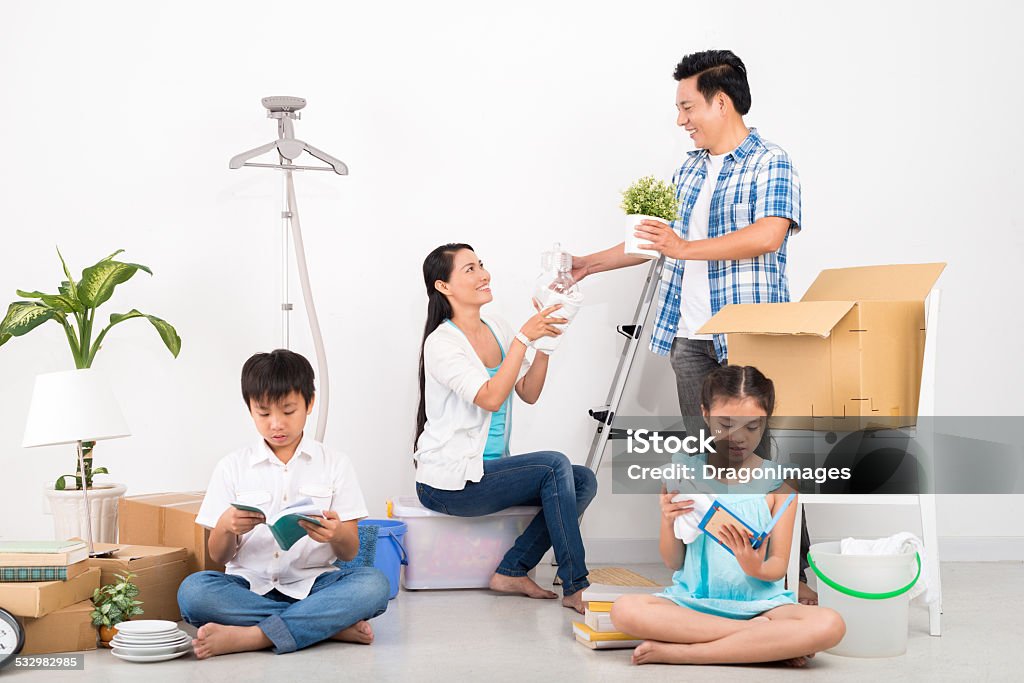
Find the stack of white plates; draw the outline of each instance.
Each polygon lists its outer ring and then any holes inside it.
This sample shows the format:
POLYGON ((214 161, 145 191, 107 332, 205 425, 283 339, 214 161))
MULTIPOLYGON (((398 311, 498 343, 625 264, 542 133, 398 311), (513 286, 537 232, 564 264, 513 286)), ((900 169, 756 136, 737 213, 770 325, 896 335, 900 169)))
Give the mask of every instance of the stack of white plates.
POLYGON ((155 662, 173 659, 188 653, 191 649, 191 637, 177 627, 175 622, 161 620, 139 620, 123 622, 117 625, 118 632, 111 641, 113 656, 132 662, 155 662))

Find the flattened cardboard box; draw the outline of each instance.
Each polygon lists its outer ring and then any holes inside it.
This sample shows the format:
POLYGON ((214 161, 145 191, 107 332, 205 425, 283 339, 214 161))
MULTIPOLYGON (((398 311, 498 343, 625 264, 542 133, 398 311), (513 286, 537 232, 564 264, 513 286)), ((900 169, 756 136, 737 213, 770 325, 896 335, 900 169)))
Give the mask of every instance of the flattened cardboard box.
POLYGON ((25 642, 21 655, 32 655, 93 650, 97 649, 97 628, 92 625, 91 616, 93 605, 90 600, 85 600, 38 618, 27 618, 22 620, 25 633, 25 642))
POLYGON ((64 581, 21 583, 0 583, 0 606, 15 616, 38 618, 84 600, 91 599, 94 590, 100 586, 101 571, 97 568, 89 568, 86 572, 74 578, 64 581))
POLYGON ((96 550, 117 549, 112 558, 92 558, 87 561, 90 565, 101 569, 101 585, 116 583, 118 574, 130 572, 136 576, 131 580, 139 587, 138 600, 142 601, 143 619, 156 619, 179 621, 181 617, 177 601, 177 589, 188 574, 187 558, 188 554, 186 548, 96 543, 96 550))
POLYGON ((774 382, 776 394, 775 423, 786 428, 841 429, 841 419, 858 418, 858 424, 869 424, 874 417, 882 426, 895 427, 915 425, 918 408, 925 337, 924 301, 946 265, 942 263, 876 266, 823 270, 799 302, 727 305, 698 331, 703 334, 726 333, 729 365, 754 365, 774 382))
POLYGON ((118 524, 119 532, 119 543, 126 544, 185 548, 188 554, 187 559, 188 574, 205 570, 223 571, 224 567, 212 561, 207 554, 209 530, 197 524, 195 520, 204 496, 203 492, 152 494, 122 498, 118 524))

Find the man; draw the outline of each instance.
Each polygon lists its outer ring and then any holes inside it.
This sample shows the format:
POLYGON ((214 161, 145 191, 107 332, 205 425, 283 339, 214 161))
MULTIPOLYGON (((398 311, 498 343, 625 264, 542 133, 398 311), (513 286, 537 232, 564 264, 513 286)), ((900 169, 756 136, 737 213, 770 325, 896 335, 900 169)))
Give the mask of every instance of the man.
MULTIPOLYGON (((801 230, 801 206, 799 177, 785 150, 767 141, 743 122, 752 102, 745 67, 740 58, 726 49, 687 54, 675 69, 677 124, 685 129, 696 147, 673 177, 681 204, 680 215, 671 226, 659 220, 643 220, 635 234, 647 241, 642 246, 666 257, 650 350, 660 355, 669 354, 676 379, 680 411, 689 432, 702 425, 700 395, 703 378, 712 370, 728 362, 725 335, 702 335, 697 331, 726 304, 787 302, 790 298, 786 267, 787 239, 801 230)), ((573 259, 573 276, 578 280, 590 274, 647 262, 625 254, 622 243, 605 250, 573 259)), ((809 539, 804 528, 800 556, 805 557, 809 539)), ((813 594, 801 585, 801 597, 809 600, 813 594)))

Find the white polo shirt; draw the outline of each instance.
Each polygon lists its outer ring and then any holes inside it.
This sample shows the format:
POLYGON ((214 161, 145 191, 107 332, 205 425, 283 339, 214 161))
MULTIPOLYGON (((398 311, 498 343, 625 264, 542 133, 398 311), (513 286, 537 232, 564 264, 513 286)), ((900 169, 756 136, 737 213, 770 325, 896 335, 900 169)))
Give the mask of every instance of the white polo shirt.
MULTIPOLYGON (((225 510, 243 494, 249 499, 262 497, 266 502, 259 505, 270 516, 303 497, 314 496, 323 507, 337 512, 341 521, 359 519, 369 515, 352 463, 347 456, 328 450, 320 443, 304 435, 288 464, 281 462, 262 438, 250 445, 239 449, 224 457, 216 466, 196 520, 198 524, 212 529, 225 510)), ((226 573, 248 579, 252 592, 262 595, 275 588, 283 594, 298 599, 306 598, 318 575, 337 569, 331 565, 337 559, 330 544, 317 542, 306 536, 286 551, 280 549, 266 524, 261 524, 242 536, 237 554, 226 564, 226 573)))
MULTIPOLYGON (((425 406, 427 420, 413 456, 417 462, 416 481, 442 490, 462 490, 468 481, 479 482, 483 476, 483 455, 488 435, 491 413, 475 404, 474 400, 480 389, 490 378, 486 368, 466 336, 454 325, 440 324, 424 342, 425 406)), ((482 320, 490 326, 505 350, 510 348, 516 332, 500 317, 484 316, 482 320)), ((530 363, 524 358, 516 382, 529 370, 530 363)), ((511 429, 510 413, 507 417, 506 428, 511 429)))

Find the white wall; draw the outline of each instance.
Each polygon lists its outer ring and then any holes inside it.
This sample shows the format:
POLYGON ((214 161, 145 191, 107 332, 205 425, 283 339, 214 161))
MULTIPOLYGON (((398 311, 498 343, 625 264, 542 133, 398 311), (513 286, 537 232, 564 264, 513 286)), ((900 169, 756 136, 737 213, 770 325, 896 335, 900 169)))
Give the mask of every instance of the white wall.
MULTIPOLYGON (((270 170, 227 170, 229 157, 277 136, 258 101, 263 95, 294 94, 310 100, 296 134, 348 162, 352 175, 300 174, 296 179, 312 277, 331 363, 333 396, 327 442, 353 455, 373 515, 381 515, 387 497, 413 494, 409 451, 416 398, 415 370, 425 301, 419 271, 423 255, 443 241, 470 241, 493 272, 497 307, 516 325, 526 317, 539 254, 556 238, 579 254, 619 240, 618 191, 641 174, 668 176, 690 146, 675 124, 673 66, 685 52, 727 46, 746 60, 754 93, 748 123, 789 150, 802 176, 805 231, 791 242, 791 281, 797 298, 822 267, 946 260, 937 401, 940 415, 1021 414, 1022 364, 1013 360, 1024 324, 1014 297, 1023 249, 1017 204, 1022 130, 1012 118, 1024 105, 1014 70, 1024 56, 1015 32, 1023 14, 1016 3, 981 2, 912 8, 910 3, 649 3, 603 10, 593 3, 522 3, 502 8, 486 3, 213 3, 45 2, 8 5, 0 32, 0 121, 5 135, 0 176, 3 234, 0 304, 20 288, 52 290, 61 278, 55 244, 77 271, 117 248, 154 270, 122 286, 104 313, 137 307, 174 323, 184 344, 174 361, 144 321, 130 321, 111 334, 95 365, 111 376, 134 436, 100 445, 96 457, 135 493, 204 488, 215 460, 254 433, 238 392, 239 367, 251 353, 278 346, 280 180, 270 170)), ((644 273, 635 268, 584 282, 589 304, 555 358, 543 402, 517 408, 517 448, 557 448, 582 463, 594 429, 585 409, 604 401, 621 345, 612 327, 630 317, 644 273)), ((72 450, 19 448, 34 375, 72 367, 63 335, 53 323, 0 349, 1 538, 47 534, 50 521, 40 513, 40 487, 72 466, 72 450)), ((973 513, 958 496, 940 502, 940 535, 967 539, 1019 536, 1020 500, 981 500, 973 513)), ((654 503, 604 491, 584 521, 589 543, 655 537, 654 503)), ((881 533, 915 525, 909 510, 860 517, 832 510, 810 513, 813 534, 881 533)), ((646 380, 639 407, 666 414, 675 410, 668 363, 645 352, 637 372, 646 380)), ((293 347, 313 357, 297 287, 293 347)))

